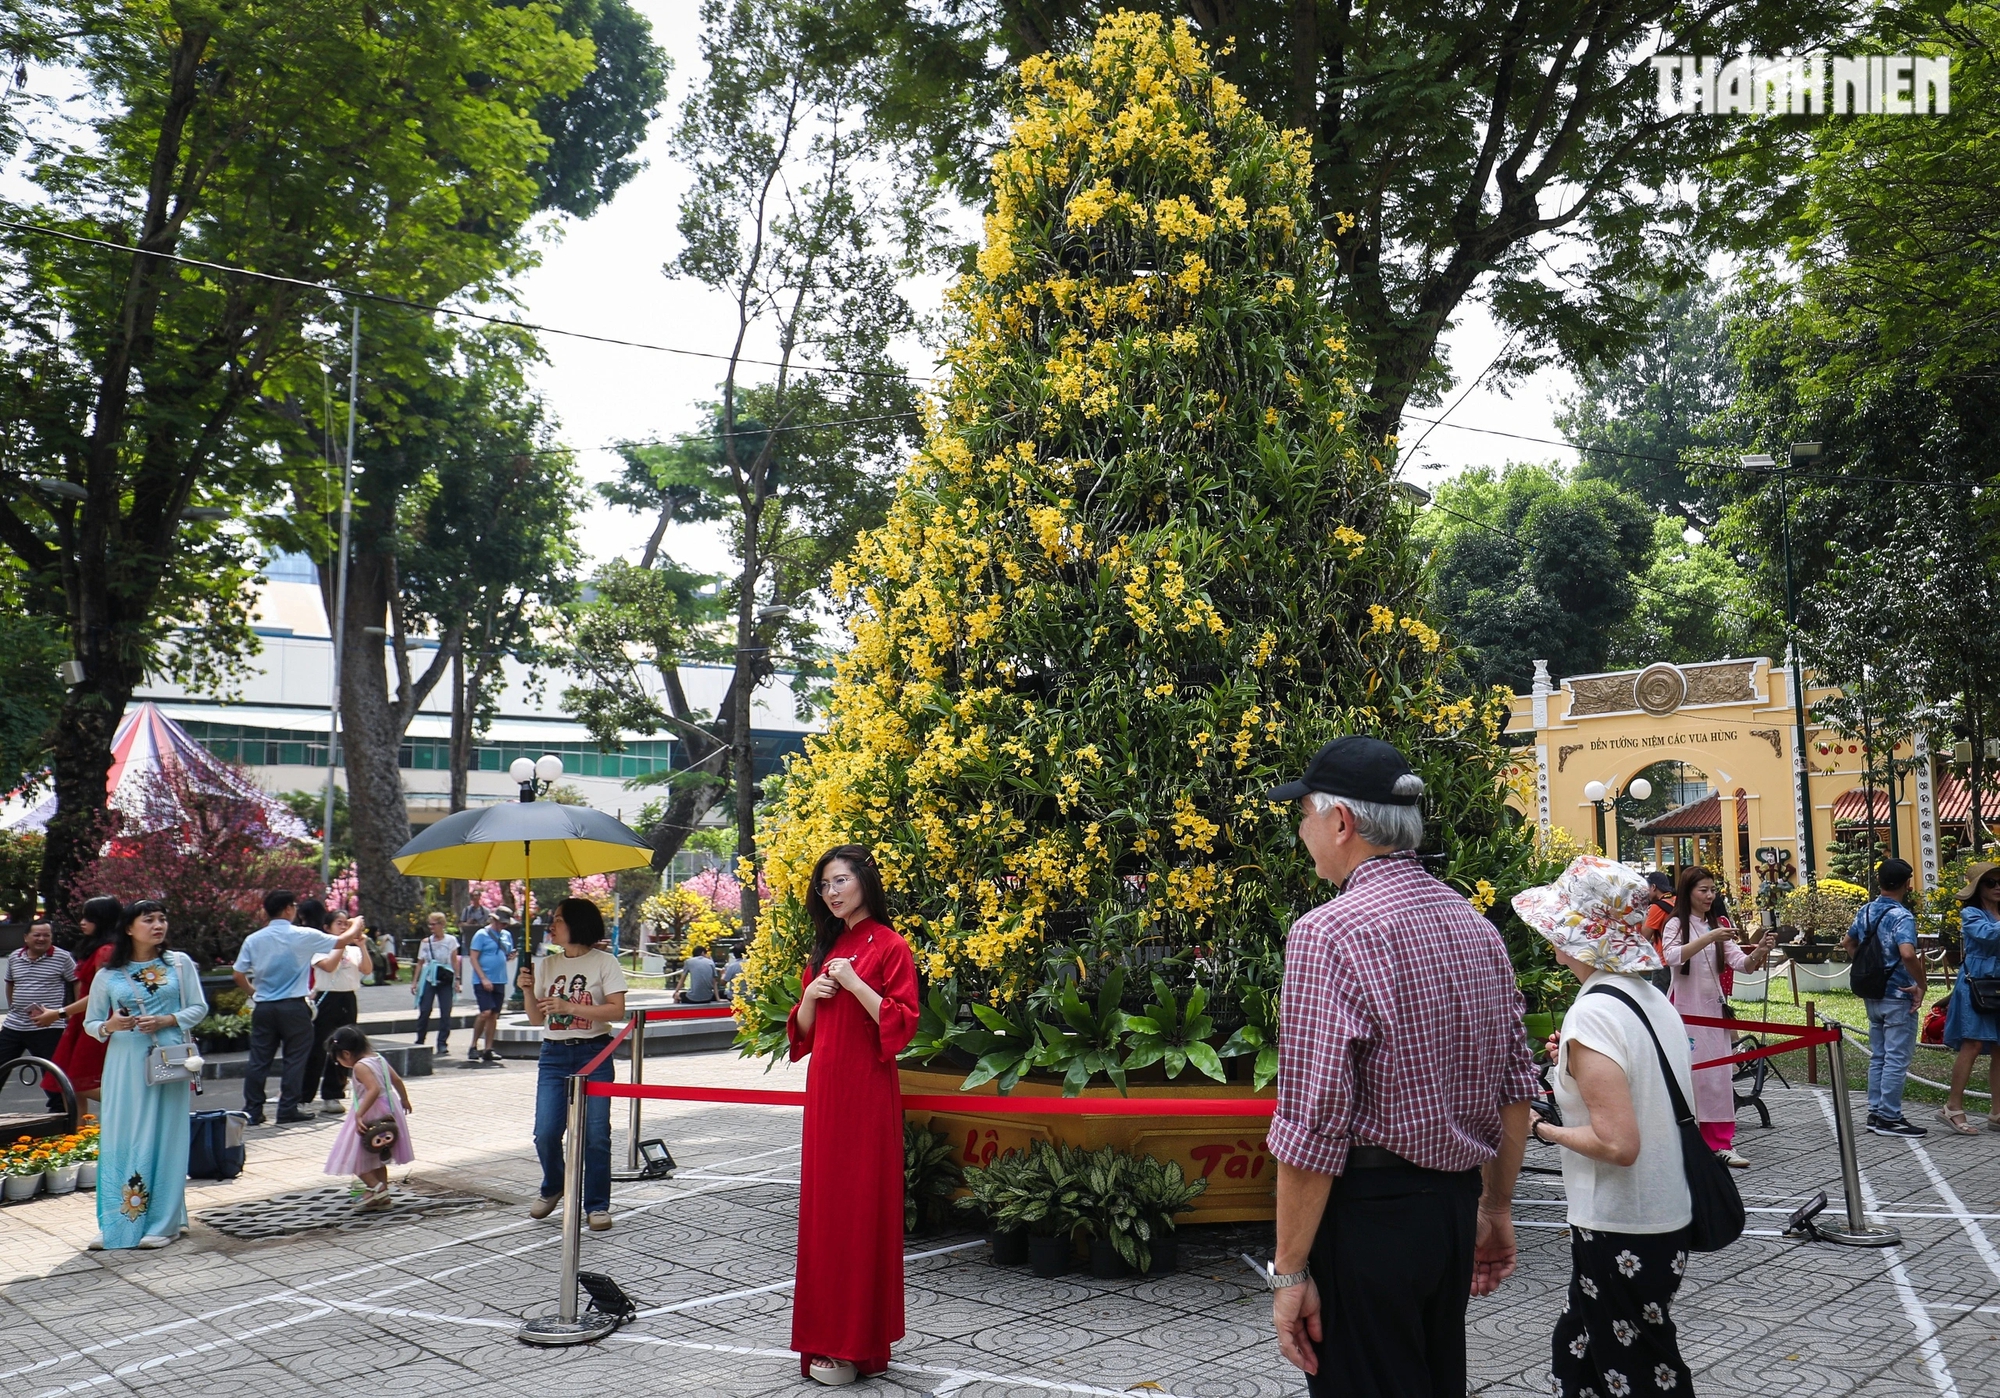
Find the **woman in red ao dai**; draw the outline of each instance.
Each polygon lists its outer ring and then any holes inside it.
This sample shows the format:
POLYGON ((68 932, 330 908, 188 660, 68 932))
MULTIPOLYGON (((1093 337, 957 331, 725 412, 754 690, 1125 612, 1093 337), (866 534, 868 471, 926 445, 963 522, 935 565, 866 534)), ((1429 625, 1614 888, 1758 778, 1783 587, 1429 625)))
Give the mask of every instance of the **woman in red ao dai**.
POLYGON ((806 905, 817 933, 801 999, 788 1020, 790 1055, 794 1061, 811 1055, 804 1118, 792 1348, 801 1355, 801 1372, 824 1384, 839 1385, 886 1370, 891 1346, 905 1334, 903 1283, 903 1119, 896 1059, 914 1036, 920 1010, 914 959, 906 942, 888 925, 881 875, 872 853, 860 845, 842 845, 822 856, 812 874, 806 905))

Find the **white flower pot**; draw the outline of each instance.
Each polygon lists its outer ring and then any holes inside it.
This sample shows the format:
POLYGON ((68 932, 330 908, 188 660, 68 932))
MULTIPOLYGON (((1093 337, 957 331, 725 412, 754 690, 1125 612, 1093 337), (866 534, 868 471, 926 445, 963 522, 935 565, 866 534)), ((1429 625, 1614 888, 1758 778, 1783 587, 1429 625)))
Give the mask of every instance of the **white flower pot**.
POLYGON ((77 1163, 52 1168, 45 1172, 45 1188, 50 1195, 59 1195, 75 1192, 78 1187, 78 1178, 80 1167, 77 1163))
POLYGON ((11 1202, 28 1199, 37 1193, 42 1184, 43 1175, 38 1173, 30 1175, 8 1175, 4 1177, 4 1199, 11 1202))
POLYGON ((93 1190, 96 1186, 98 1163, 94 1159, 78 1163, 77 1188, 83 1190, 93 1190))
POLYGON ((1846 963, 1824 963, 1818 964, 1790 963, 1795 988, 1802 995, 1813 992, 1839 991, 1850 992, 1850 965, 1846 963))

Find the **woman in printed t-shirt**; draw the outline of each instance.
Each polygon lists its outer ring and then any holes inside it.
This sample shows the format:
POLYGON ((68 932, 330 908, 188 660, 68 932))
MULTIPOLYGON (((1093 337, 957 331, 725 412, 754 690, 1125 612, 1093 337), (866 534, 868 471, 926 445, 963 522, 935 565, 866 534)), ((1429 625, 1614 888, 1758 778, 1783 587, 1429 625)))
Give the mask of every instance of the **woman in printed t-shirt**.
MULTIPOLYGON (((550 925, 550 952, 524 967, 519 977, 530 1023, 543 1027, 533 1140, 544 1171, 539 1197, 529 1210, 531 1218, 544 1218, 554 1211, 565 1189, 564 1138, 568 1112, 567 1080, 596 1058, 610 1042, 609 1023, 624 1018, 626 982, 618 960, 598 946, 607 936, 601 911, 589 899, 569 898, 558 903, 550 925)), ((586 1100, 582 1207, 589 1229, 600 1232, 610 1229, 610 1099, 596 1096, 586 1100)), ((588 1075, 588 1081, 612 1082, 615 1068, 607 1056, 588 1075)))
POLYGON ((1584 983, 1566 1017, 1552 1082, 1563 1126, 1536 1119, 1530 1128, 1537 1140, 1560 1147, 1571 1237, 1572 1272, 1567 1301, 1552 1338, 1552 1392, 1559 1398, 1691 1394, 1692 1376, 1680 1353, 1670 1309, 1687 1267, 1686 1230, 1693 1216, 1672 1099, 1662 1067, 1662 1054, 1685 1100, 1694 1092, 1686 1029, 1674 1007, 1648 979, 1663 963, 1644 927, 1647 884, 1628 867, 1596 856, 1582 856, 1552 885, 1526 890, 1512 900, 1517 913, 1551 942, 1558 960, 1584 983))

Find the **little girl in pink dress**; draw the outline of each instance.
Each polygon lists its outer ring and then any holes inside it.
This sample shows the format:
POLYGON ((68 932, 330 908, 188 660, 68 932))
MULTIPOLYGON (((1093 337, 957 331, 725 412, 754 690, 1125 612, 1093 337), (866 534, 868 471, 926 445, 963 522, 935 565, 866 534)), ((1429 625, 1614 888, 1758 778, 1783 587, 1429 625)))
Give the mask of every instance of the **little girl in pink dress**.
POLYGON ((391 1207, 387 1168, 390 1163, 407 1164, 415 1158, 406 1118, 413 1109, 403 1080, 354 1025, 338 1028, 328 1039, 327 1057, 352 1073, 350 1107, 342 1121, 324 1169, 327 1174, 357 1176, 365 1187, 359 1208, 370 1213, 391 1207), (386 1118, 395 1122, 394 1143, 383 1153, 369 1146, 365 1128, 386 1118))

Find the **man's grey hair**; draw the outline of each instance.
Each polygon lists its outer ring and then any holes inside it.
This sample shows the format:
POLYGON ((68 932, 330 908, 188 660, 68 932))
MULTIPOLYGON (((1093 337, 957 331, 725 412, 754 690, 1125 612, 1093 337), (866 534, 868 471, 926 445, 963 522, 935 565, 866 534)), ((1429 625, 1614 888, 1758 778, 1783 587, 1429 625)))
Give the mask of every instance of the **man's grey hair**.
MULTIPOLYGON (((1314 812, 1326 813, 1336 805, 1345 806, 1354 818, 1357 836, 1367 843, 1397 850, 1415 850, 1422 844, 1423 821, 1420 806, 1372 802, 1315 791, 1306 794, 1314 812)), ((1422 779, 1414 774, 1406 774, 1396 779, 1394 790, 1397 795, 1421 796, 1424 786, 1422 779)))

